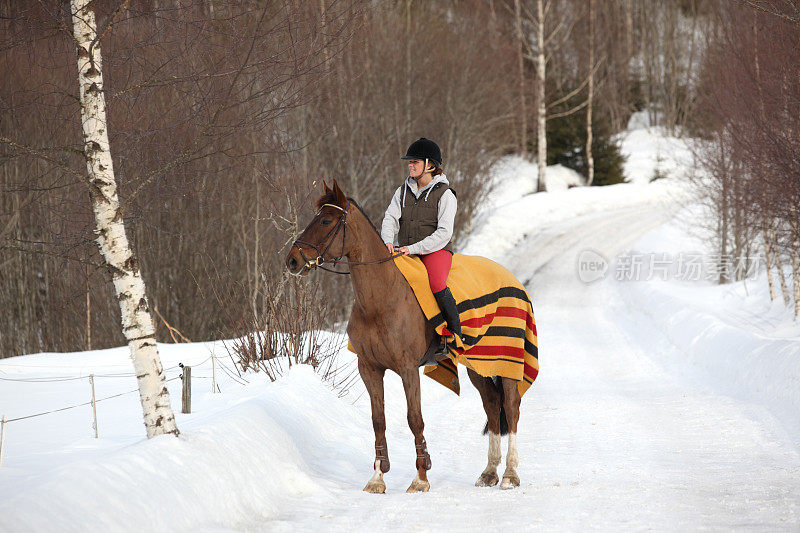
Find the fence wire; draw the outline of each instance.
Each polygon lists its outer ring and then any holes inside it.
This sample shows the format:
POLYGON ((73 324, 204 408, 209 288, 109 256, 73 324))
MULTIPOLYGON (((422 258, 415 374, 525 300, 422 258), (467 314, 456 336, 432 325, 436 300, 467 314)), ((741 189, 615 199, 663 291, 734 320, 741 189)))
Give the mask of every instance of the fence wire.
MULTIPOLYGON (((79 407, 90 405, 94 402, 91 401, 73 405, 53 410, 14 418, 6 419, 6 423, 33 418, 59 412, 79 407)), ((139 388, 133 390, 108 396, 94 400, 95 404, 102 401, 133 393, 139 392, 139 388)), ((166 380, 166 383, 177 379, 181 379, 181 376, 177 376, 166 380)), ((87 379, 84 377, 80 379, 87 379)))

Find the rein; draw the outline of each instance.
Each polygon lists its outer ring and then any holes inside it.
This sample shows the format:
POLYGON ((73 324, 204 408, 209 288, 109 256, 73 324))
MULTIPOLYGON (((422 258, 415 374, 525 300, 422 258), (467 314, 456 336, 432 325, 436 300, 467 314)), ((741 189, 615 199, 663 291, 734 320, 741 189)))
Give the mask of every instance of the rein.
MULTIPOLYGON (((346 235, 346 219, 349 212, 347 209, 334 204, 323 204, 320 208, 315 216, 314 220, 320 216, 324 207, 331 207, 343 212, 335 227, 331 230, 325 238, 327 244, 322 251, 315 244, 297 239, 292 243, 292 248, 297 248, 305 263, 302 268, 310 270, 317 267, 329 272, 342 275, 350 275, 351 271, 342 272, 325 267, 323 263, 330 263, 334 265, 341 263, 349 266, 354 265, 371 265, 383 263, 394 259, 404 254, 393 254, 385 258, 373 261, 342 261, 343 255, 330 260, 325 260, 324 256, 330 248, 339 232, 342 231, 341 250, 344 251, 346 235), (317 253, 317 257, 313 259, 309 259, 305 254, 299 245, 304 245, 313 249, 317 253)), ((350 205, 350 201, 348 200, 348 209, 350 205)))

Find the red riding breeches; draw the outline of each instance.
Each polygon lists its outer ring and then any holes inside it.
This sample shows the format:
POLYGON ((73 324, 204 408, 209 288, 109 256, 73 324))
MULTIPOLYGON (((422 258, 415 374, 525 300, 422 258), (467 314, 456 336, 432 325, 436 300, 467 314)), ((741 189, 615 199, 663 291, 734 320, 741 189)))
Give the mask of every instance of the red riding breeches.
POLYGON ((431 288, 434 293, 438 292, 446 288, 447 284, 447 278, 451 267, 452 259, 452 253, 445 250, 440 250, 428 254, 419 256, 423 263, 427 271, 431 288))

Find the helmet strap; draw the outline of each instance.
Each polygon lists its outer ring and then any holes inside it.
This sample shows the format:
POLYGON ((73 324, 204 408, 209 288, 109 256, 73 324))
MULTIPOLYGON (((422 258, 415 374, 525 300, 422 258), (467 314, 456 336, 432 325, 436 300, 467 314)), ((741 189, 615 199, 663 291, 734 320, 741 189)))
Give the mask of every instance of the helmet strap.
POLYGON ((416 181, 417 181, 426 173, 431 173, 434 171, 432 170, 428 170, 428 165, 430 160, 426 157, 424 160, 424 166, 423 170, 421 174, 415 178, 412 178, 416 181))

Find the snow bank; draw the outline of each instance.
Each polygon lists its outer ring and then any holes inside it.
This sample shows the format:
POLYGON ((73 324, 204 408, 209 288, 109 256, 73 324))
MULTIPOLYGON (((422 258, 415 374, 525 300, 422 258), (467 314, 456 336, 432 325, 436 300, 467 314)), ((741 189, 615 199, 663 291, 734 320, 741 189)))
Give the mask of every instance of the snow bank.
POLYGON ((640 184, 651 182, 657 175, 683 179, 688 177, 694 172, 693 167, 692 141, 672 136, 662 127, 650 127, 646 112, 638 112, 633 114, 629 122, 628 130, 615 136, 614 140, 620 144, 620 152, 626 159, 624 169, 625 181, 640 184))
POLYGON ((583 186, 586 180, 583 176, 574 170, 558 164, 548 166, 545 173, 545 180, 546 188, 548 192, 562 191, 572 187, 583 186))
POLYGON ((646 113, 632 116, 631 124, 641 128, 628 130, 617 136, 621 152, 626 158, 624 172, 627 183, 598 187, 583 187, 584 179, 579 173, 558 164, 546 168, 547 192, 536 193, 538 165, 518 156, 508 156, 500 160, 489 172, 492 187, 483 204, 483 208, 471 223, 469 235, 460 245, 459 251, 468 254, 482 255, 499 261, 524 238, 541 227, 587 214, 645 205, 662 207, 689 202, 693 194, 691 185, 687 179, 692 173, 693 156, 688 141, 669 136, 663 129, 646 127, 646 113), (663 178, 650 183, 656 172, 663 174, 663 178))
MULTIPOLYGON (((799 445, 800 423, 797 414, 800 410, 800 323, 794 320, 792 310, 780 301, 770 302, 766 274, 763 270, 755 278, 720 286, 710 281, 687 281, 654 279, 640 282, 632 281, 618 284, 630 307, 644 312, 655 326, 678 348, 681 359, 667 362, 678 367, 688 365, 725 394, 762 405, 778 418, 799 445)), ((640 240, 631 248, 642 253, 669 253, 672 257, 681 252, 696 252, 711 253, 695 225, 702 212, 696 205, 683 209, 677 217, 640 240)))
MULTIPOLYGON (((532 193, 536 191, 538 180, 538 164, 517 155, 512 155, 501 158, 490 170, 491 190, 483 205, 485 209, 493 209, 532 193)), ((572 187, 585 185, 585 178, 576 171, 558 164, 549 166, 545 170, 545 180, 547 192, 562 191, 572 187)))
MULTIPOLYGON (((280 380, 271 384, 259 375, 248 386, 226 393, 224 398, 213 398, 226 405, 208 409, 208 396, 200 400, 199 415, 178 417, 181 437, 164 436, 137 442, 105 454, 95 454, 53 469, 41 479, 29 479, 4 492, 0 505, 0 531, 178 531, 207 527, 231 527, 279 517, 286 508, 311 497, 319 504, 331 498, 326 483, 314 475, 324 472, 357 478, 364 468, 356 469, 348 459, 358 457, 360 466, 370 463, 370 442, 362 416, 357 416, 352 406, 340 400, 308 366, 295 366, 280 380), (325 409, 308 408, 317 405, 325 409)), ((7 479, 8 470, 0 473, 7 479)))

